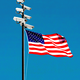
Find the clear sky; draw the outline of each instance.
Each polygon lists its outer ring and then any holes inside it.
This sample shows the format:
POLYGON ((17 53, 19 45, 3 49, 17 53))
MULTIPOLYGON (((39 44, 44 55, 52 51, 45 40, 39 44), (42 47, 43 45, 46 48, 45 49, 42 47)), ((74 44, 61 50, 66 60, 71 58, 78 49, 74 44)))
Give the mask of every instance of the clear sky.
MULTIPOLYGON (((65 57, 61 57, 59 58, 48 55, 41 56, 39 55, 29 54, 28 56, 28 43, 27 38, 25 33, 24 32, 25 38, 25 80, 80 80, 80 42, 79 44, 80 38, 80 0, 25 0, 25 2, 24 4, 31 7, 33 9, 30 11, 25 11, 25 14, 32 16, 32 19, 27 22, 29 24, 34 25, 34 29, 32 31, 43 34, 52 34, 57 33, 65 37, 67 41, 73 56, 72 58, 65 57)), ((18 17, 22 17, 21 16, 15 13, 15 8, 18 7, 18 8, 21 7, 20 5, 16 4, 16 0, 1 0, 0 3, 0 80, 22 80, 22 58, 22 27, 18 24, 14 23, 16 22, 12 20, 14 16, 18 17)))

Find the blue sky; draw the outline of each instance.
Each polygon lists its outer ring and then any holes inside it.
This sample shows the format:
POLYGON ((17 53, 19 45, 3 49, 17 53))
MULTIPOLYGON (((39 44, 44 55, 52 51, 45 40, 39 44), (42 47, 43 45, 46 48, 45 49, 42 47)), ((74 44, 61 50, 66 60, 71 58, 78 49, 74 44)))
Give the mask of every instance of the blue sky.
MULTIPOLYGON (((72 58, 64 57, 59 58, 48 55, 40 56, 41 55, 28 54, 28 44, 26 35, 24 32, 25 38, 25 80, 80 80, 80 42, 79 44, 80 38, 80 0, 25 0, 25 2, 24 4, 31 7, 33 9, 30 11, 25 11, 25 14, 32 16, 32 19, 27 22, 29 24, 34 25, 34 29, 32 31, 43 34, 50 34, 57 33, 65 37, 67 41, 73 55, 73 57, 72 58)), ((22 57, 22 27, 19 25, 15 23, 16 22, 12 20, 14 16, 18 17, 22 17, 14 12, 16 7, 21 7, 20 5, 16 4, 16 0, 1 0, 0 5, 0 44, 0 79, 3 80, 22 80, 22 63, 21 65, 22 57)))

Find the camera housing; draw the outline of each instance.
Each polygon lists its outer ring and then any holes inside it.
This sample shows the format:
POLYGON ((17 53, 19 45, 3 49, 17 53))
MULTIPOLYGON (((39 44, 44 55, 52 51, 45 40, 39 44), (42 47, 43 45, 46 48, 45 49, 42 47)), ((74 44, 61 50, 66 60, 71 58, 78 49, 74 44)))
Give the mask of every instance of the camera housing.
POLYGON ((23 12, 23 9, 19 8, 15 8, 17 9, 15 10, 20 12, 18 13, 23 12))
POLYGON ((27 10, 25 9, 30 10, 31 10, 31 8, 27 6, 24 5, 24 9, 27 10))
MULTIPOLYGON (((25 24, 24 23, 24 27, 29 29, 33 29, 35 27, 33 25, 25 24)), ((22 26, 22 23, 19 24, 22 26)))
POLYGON ((17 2, 23 3, 25 0, 17 0, 17 2))
POLYGON ((16 17, 14 17, 13 20, 20 23, 24 23, 24 25, 26 21, 27 23, 27 20, 22 18, 16 17))
POLYGON ((24 13, 24 17, 28 19, 31 19, 32 17, 28 15, 25 15, 24 13))

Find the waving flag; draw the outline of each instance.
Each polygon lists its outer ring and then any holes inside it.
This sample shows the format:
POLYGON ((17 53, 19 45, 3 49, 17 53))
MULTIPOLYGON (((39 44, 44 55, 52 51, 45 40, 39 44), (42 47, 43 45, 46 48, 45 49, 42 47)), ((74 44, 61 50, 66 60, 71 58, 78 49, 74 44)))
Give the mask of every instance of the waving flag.
POLYGON ((26 30, 26 31, 28 38, 29 50, 29 54, 45 55, 47 54, 50 55, 57 57, 73 57, 73 56, 68 46, 67 41, 64 37, 56 33, 55 34, 45 35, 41 34, 26 30))

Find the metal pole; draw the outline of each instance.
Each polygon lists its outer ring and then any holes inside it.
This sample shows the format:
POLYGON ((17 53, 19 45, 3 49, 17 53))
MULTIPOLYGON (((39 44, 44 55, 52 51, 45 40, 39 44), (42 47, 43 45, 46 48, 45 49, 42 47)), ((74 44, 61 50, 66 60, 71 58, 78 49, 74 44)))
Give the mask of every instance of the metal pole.
MULTIPOLYGON (((22 80, 24 80, 24 23, 22 23, 22 80)), ((22 13, 22 18, 24 18, 24 10, 22 13)), ((24 9, 24 4, 22 4, 22 9, 24 9)))

